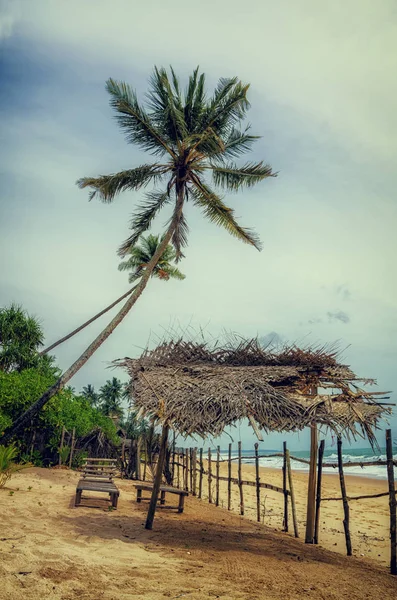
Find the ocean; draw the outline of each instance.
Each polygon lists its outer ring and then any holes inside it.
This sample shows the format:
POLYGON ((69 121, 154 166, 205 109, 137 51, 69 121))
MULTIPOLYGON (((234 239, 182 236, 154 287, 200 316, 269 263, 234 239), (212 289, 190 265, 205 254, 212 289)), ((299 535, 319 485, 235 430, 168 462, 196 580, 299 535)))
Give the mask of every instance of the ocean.
MULTIPOLYGON (((380 452, 374 451, 370 448, 345 448, 343 455, 343 463, 354 462, 362 462, 363 464, 379 460, 386 460, 386 453, 385 448, 381 448, 380 452)), ((381 479, 387 479, 386 466, 377 465, 373 466, 363 467, 358 466, 354 467, 345 467, 344 471, 346 475, 360 475, 366 477, 381 479)), ((338 469, 325 466, 331 463, 337 463, 337 459, 336 444, 324 450, 323 473, 338 473, 338 469)), ((259 462, 260 466, 272 468, 281 468, 283 463, 283 457, 271 456, 268 458, 260 458, 259 462)), ((243 450, 242 455, 243 463, 250 464, 254 464, 254 459, 250 458, 254 455, 254 450, 243 450)), ((292 469, 302 471, 308 471, 308 466, 295 460, 291 459, 291 463, 292 469)), ((307 459, 309 458, 309 451, 294 451, 290 450, 291 456, 307 459)), ((270 455, 280 453, 280 450, 270 450, 259 448, 259 455, 270 455)), ((221 457, 224 461, 228 456, 227 450, 221 450, 221 457)), ((235 449, 232 453, 232 457, 237 457, 237 452, 235 449)))

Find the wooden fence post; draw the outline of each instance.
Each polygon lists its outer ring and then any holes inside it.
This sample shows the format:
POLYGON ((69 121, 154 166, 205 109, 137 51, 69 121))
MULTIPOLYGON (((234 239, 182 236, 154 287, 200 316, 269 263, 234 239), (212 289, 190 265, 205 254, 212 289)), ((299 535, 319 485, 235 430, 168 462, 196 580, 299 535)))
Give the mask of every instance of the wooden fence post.
POLYGON ((244 515, 244 499, 243 494, 242 473, 242 458, 241 445, 241 441, 239 441, 238 444, 238 483, 240 495, 240 515, 244 515))
POLYGON ((292 475, 291 464, 289 451, 290 450, 286 449, 286 455, 287 469, 289 485, 289 489, 291 498, 291 503, 293 522, 294 534, 297 539, 299 536, 298 528, 298 524, 296 512, 296 507, 292 475))
POLYGON ((308 485, 307 508, 306 533, 305 538, 305 543, 309 543, 312 544, 314 540, 315 514, 316 484, 317 449, 317 427, 316 423, 311 423, 311 442, 310 457, 309 476, 308 485))
POLYGON ((260 445, 256 442, 254 446, 255 450, 255 460, 256 482, 256 491, 257 513, 257 521, 260 522, 260 486, 259 465, 259 460, 258 445, 260 445))
POLYGON ((314 544, 318 544, 319 526, 320 513, 321 497, 322 473, 323 458, 324 452, 325 441, 321 440, 319 448, 318 459, 317 489, 316 494, 316 502, 315 521, 314 540, 314 544))
MULTIPOLYGON (((146 477, 148 458, 148 443, 146 439, 145 444, 144 465, 143 477, 143 481, 146 481, 146 477)), ((131 451, 131 446, 130 448, 130 453, 131 451)), ((131 442, 132 444, 132 439, 131 442)), ((130 458, 130 455, 129 456, 130 458)))
POLYGON ((72 437, 70 450, 69 461, 69 468, 71 468, 74 449, 75 439, 75 428, 73 428, 72 433, 72 437))
POLYGON ((189 449, 186 448, 185 451, 185 490, 188 491, 189 491, 189 449))
POLYGON ((199 491, 198 496, 201 500, 202 496, 202 492, 203 474, 203 469, 204 471, 203 462, 203 448, 200 448, 199 455, 199 462, 200 466, 199 477, 199 491))
POLYGON ((389 493, 390 523, 390 541, 391 545, 390 564, 390 571, 392 575, 397 575, 397 543, 396 520, 396 497, 394 475, 392 439, 391 430, 389 428, 386 432, 386 445, 387 465, 387 469, 389 493))
POLYGON ((177 487, 180 488, 180 450, 181 449, 177 448, 177 487))
POLYGON ((190 492, 193 493, 193 449, 191 448, 189 448, 189 462, 190 466, 189 473, 189 478, 190 492))
POLYGON ((173 432, 172 452, 172 486, 175 486, 176 473, 175 466, 175 454, 176 450, 175 445, 175 429, 173 432))
POLYGON ((283 443, 283 480, 284 502, 284 510, 283 527, 285 532, 288 532, 288 502, 287 479, 287 459, 286 455, 287 445, 285 441, 283 443))
POLYGON ((192 463, 193 477, 193 483, 192 490, 193 496, 197 496, 197 450, 196 446, 193 450, 193 459, 192 463))
POLYGON ((208 497, 209 503, 212 503, 212 491, 211 487, 212 481, 212 472, 211 453, 211 448, 208 448, 208 497))
POLYGON ((59 465, 60 467, 62 463, 61 452, 63 448, 65 432, 65 426, 63 426, 62 429, 61 440, 60 444, 59 461, 59 465))
POLYGON ((229 443, 228 454, 228 509, 230 512, 231 508, 231 492, 232 480, 231 482, 232 474, 232 464, 231 459, 232 449, 232 445, 233 444, 229 443))
POLYGON ((349 525, 349 506, 347 498, 344 476, 343 470, 342 451, 342 441, 340 437, 338 437, 337 445, 338 459, 338 466, 340 482, 342 498, 343 500, 344 518, 343 523, 345 535, 346 543, 347 555, 350 556, 352 555, 352 550, 350 534, 349 525))
POLYGON ((219 507, 219 486, 220 466, 220 446, 217 446, 217 450, 216 469, 216 498, 215 505, 219 507))

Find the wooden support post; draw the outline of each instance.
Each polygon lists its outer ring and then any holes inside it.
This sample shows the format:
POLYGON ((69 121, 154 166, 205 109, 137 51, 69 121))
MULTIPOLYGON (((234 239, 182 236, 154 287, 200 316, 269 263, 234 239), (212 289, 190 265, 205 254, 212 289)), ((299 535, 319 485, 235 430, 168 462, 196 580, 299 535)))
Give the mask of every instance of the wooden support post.
POLYGON ((321 498, 322 473, 323 458, 324 452, 325 441, 321 440, 319 448, 318 461, 317 487, 316 496, 316 504, 315 521, 314 540, 314 544, 318 544, 319 526, 321 498))
POLYGON ((187 491, 189 491, 189 449, 186 448, 185 451, 185 480, 184 489, 187 491))
POLYGON ((284 503, 283 529, 286 532, 288 532, 288 502, 287 479, 287 459, 286 455, 287 445, 285 441, 283 443, 283 481, 284 503))
POLYGON ((286 449, 286 462, 288 478, 289 485, 289 489, 291 500, 291 505, 293 521, 294 534, 297 539, 299 537, 298 524, 296 512, 296 507, 292 475, 291 464, 289 451, 290 450, 286 449))
POLYGON ((338 461, 338 466, 342 498, 343 502, 344 516, 343 524, 344 528, 346 543, 347 555, 350 556, 352 555, 352 549, 349 526, 349 507, 347 498, 346 489, 343 470, 342 449, 342 441, 340 437, 338 437, 337 445, 338 461))
POLYGON ((199 455, 199 462, 200 466, 199 477, 199 489, 198 496, 201 500, 202 496, 202 492, 203 474, 203 469, 204 471, 203 462, 203 448, 200 448, 199 455))
POLYGON ((211 448, 209 448, 208 451, 208 497, 209 503, 212 503, 212 465, 211 452, 211 448))
POLYGON ((255 446, 255 460, 256 482, 256 493, 257 513, 257 521, 260 522, 260 486, 259 465, 259 460, 258 443, 255 443, 254 448, 255 446))
POLYGON ((136 478, 139 482, 141 479, 141 438, 140 435, 137 439, 136 446, 136 478))
POLYGON ((69 468, 71 468, 74 449, 75 439, 75 428, 73 428, 72 433, 71 445, 70 449, 69 460, 69 468))
POLYGON ((150 530, 152 529, 158 498, 161 483, 162 475, 165 459, 169 427, 166 423, 163 426, 160 444, 160 448, 156 472, 154 479, 152 493, 146 521, 145 528, 150 530))
POLYGON ((396 519, 396 496, 394 476, 392 440, 391 430, 389 428, 386 432, 386 445, 387 467, 389 494, 390 524, 390 541, 391 545, 390 564, 390 571, 392 575, 397 575, 397 542, 396 519))
POLYGON ((193 480, 192 492, 193 496, 197 496, 197 450, 196 446, 193 450, 192 462, 193 480))
POLYGON ((62 429, 61 440, 60 444, 59 461, 59 466, 63 465, 62 464, 61 452, 63 448, 65 432, 65 426, 63 426, 62 429))
POLYGON ((230 512, 231 508, 231 492, 232 480, 231 482, 232 474, 232 464, 231 459, 232 449, 232 445, 233 444, 229 443, 228 454, 228 507, 227 507, 230 512))
POLYGON ((316 486, 316 477, 317 455, 317 427, 316 423, 312 423, 311 428, 311 443, 310 456, 309 477, 308 484, 307 507, 306 532, 305 539, 305 543, 313 544, 314 540, 315 514, 316 486))
POLYGON ((217 446, 217 450, 216 469, 216 500, 215 502, 216 506, 219 506, 219 486, 220 466, 220 446, 217 446))
POLYGON ((239 441, 238 444, 238 483, 240 495, 240 515, 244 515, 244 499, 243 494, 242 473, 242 460, 241 441, 239 441))

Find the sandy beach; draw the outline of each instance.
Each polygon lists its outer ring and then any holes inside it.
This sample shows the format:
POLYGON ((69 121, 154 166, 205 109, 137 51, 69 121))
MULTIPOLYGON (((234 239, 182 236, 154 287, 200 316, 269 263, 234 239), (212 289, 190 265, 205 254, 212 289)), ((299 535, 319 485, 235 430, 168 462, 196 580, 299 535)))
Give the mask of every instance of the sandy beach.
MULTIPOLYGON (((168 598, 239 600, 316 598, 333 599, 396 598, 397 580, 389 575, 386 567, 388 539, 387 524, 387 499, 365 501, 352 510, 354 557, 348 558, 336 551, 343 551, 340 505, 329 504, 323 511, 321 541, 326 548, 309 546, 287 534, 279 532, 281 520, 281 503, 270 494, 266 494, 265 526, 189 496, 182 516, 171 510, 158 510, 153 531, 146 531, 143 526, 147 508, 146 503, 136 504, 133 481, 116 480, 121 492, 118 511, 109 511, 107 500, 86 499, 78 509, 74 507, 74 493, 79 474, 68 470, 32 468, 17 474, 0 493, 2 509, 0 547, 0 600, 34 600, 48 598, 56 600, 123 600, 131 598, 153 600, 168 598)), ((385 482, 348 478, 349 492, 384 488, 385 482)), ((304 497, 305 474, 295 474, 298 500, 304 497)), ((327 476, 324 487, 327 494, 337 490, 337 478, 327 476)), ((262 477, 278 479, 281 475, 277 471, 262 473, 262 477)), ((302 532, 304 517, 300 509, 299 516, 302 532)), ((246 493, 246 512, 250 513, 246 493)), ((239 501, 234 493, 234 504, 239 501)))

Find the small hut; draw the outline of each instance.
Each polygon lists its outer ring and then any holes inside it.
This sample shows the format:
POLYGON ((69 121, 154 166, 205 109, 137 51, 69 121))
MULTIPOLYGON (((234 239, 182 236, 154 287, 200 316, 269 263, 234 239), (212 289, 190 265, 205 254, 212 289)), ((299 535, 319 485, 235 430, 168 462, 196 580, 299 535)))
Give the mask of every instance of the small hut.
MULTIPOLYGON (((381 417, 391 410, 381 403, 383 393, 366 391, 364 387, 374 384, 374 380, 358 378, 349 367, 338 362, 338 349, 330 347, 323 347, 300 349, 294 345, 282 347, 279 351, 262 347, 257 339, 237 341, 235 337, 225 346, 188 342, 181 339, 160 344, 156 349, 144 351, 139 359, 120 359, 113 364, 126 368, 131 378, 130 389, 135 409, 138 413, 163 426, 162 444, 166 444, 169 427, 183 435, 218 436, 227 427, 247 418, 260 440, 261 431, 298 431, 308 426, 312 428, 311 461, 308 498, 308 521, 314 525, 314 515, 309 514, 309 506, 314 505, 317 440, 317 425, 324 426, 347 438, 367 437, 372 446, 377 443, 374 432, 381 417)), ((162 455, 161 450, 158 465, 159 475, 157 486, 155 481, 150 511, 154 514, 161 477, 162 455)), ((146 526, 151 529, 150 514, 146 526)))

